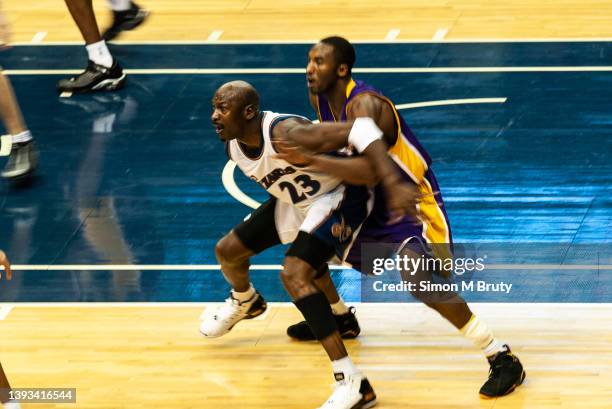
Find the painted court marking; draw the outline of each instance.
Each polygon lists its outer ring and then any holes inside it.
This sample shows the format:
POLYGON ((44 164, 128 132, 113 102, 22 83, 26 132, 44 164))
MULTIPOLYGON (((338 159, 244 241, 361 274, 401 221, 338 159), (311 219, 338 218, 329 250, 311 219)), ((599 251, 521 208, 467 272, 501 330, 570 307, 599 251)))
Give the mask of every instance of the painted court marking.
MULTIPOLYGON (((192 265, 149 265, 127 264, 123 265, 87 264, 80 264, 76 265, 16 265, 12 266, 12 271, 220 271, 220 265, 216 264, 192 265)), ((569 270, 573 271, 578 270, 590 271, 597 270, 612 270, 612 265, 604 264, 566 264, 544 263, 511 263, 509 264, 486 264, 486 270, 569 270)), ((263 271, 278 270, 282 270, 283 266, 279 264, 258 264, 249 266, 250 270, 259 270, 263 271)), ((330 270, 349 270, 352 268, 348 266, 329 265, 330 270)))
POLYGON ((207 40, 211 42, 215 42, 219 40, 223 33, 223 31, 221 30, 215 30, 208 36, 207 40))
POLYGON ((400 29, 392 29, 386 34, 385 39, 385 41, 395 41, 398 36, 400 32, 400 29))
POLYGON ((46 37, 48 33, 46 32, 37 32, 33 37, 31 41, 31 43, 40 43, 46 37))
POLYGON ((449 30, 446 28, 439 28, 435 33, 433 37, 433 41, 442 41, 447 34, 449 30))
MULTIPOLYGON (((612 37, 527 37, 523 38, 459 38, 449 39, 444 42, 451 43, 468 43, 473 44, 484 43, 531 43, 535 42, 550 43, 573 42, 612 42, 612 37)), ((239 44, 251 45, 264 44, 262 45, 275 44, 283 45, 290 44, 316 44, 320 39, 304 39, 282 40, 264 39, 262 40, 222 40, 214 45, 241 45, 239 44)), ((113 41, 113 44, 120 45, 211 45, 210 41, 196 40, 169 40, 165 41, 153 40, 134 40, 130 41, 113 41)), ((83 41, 54 41, 50 42, 40 43, 34 45, 41 46, 51 46, 64 45, 83 46, 83 41)), ((428 38, 426 39, 407 39, 397 40, 398 43, 415 44, 430 44, 439 42, 428 38)), ((379 39, 357 39, 350 42, 354 44, 383 44, 387 42, 379 39)), ((32 46, 32 42, 12 42, 11 46, 32 46)))
POLYGON ((5 320, 6 318, 12 310, 13 308, 13 306, 11 305, 0 306, 0 321, 5 320))
MULTIPOLYGON (((501 67, 496 67, 407 67, 357 68, 353 69, 354 73, 454 73, 485 73, 514 72, 519 73, 528 72, 612 72, 612 66, 529 66, 521 67, 515 66, 501 67)), ((125 74, 138 75, 210 75, 233 74, 239 75, 256 74, 305 74, 305 68, 225 68, 203 69, 195 68, 175 69, 170 68, 166 69, 124 69, 125 74)), ((4 70, 5 75, 70 75, 82 73, 82 69, 39 69, 33 70, 27 69, 21 70, 4 70)))

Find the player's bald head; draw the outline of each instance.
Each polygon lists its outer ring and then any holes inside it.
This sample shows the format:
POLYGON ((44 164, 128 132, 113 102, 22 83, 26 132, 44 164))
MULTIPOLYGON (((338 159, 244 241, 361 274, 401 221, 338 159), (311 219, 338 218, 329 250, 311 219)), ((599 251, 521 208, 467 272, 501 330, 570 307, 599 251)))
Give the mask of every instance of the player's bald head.
POLYGON ((251 105, 258 110, 259 108, 259 95, 256 89, 252 85, 245 81, 238 80, 225 83, 219 87, 215 93, 215 99, 219 98, 224 100, 233 106, 238 107, 244 107, 251 105))

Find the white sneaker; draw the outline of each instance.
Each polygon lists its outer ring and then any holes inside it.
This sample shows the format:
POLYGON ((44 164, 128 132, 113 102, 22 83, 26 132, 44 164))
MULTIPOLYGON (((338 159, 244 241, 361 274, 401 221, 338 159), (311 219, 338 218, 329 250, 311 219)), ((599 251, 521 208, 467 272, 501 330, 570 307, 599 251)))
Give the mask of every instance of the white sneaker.
POLYGON ((342 373, 335 373, 336 384, 335 390, 329 398, 319 409, 365 409, 370 408, 376 405, 376 395, 368 380, 360 373, 346 376, 342 373))
POLYGON ((225 301, 224 305, 215 310, 211 309, 205 312, 203 321, 200 326, 200 331, 205 337, 214 338, 219 337, 229 332, 235 324, 244 319, 252 319, 262 314, 267 309, 267 304, 261 295, 255 291, 255 295, 248 301, 241 302, 233 298, 231 294, 225 301))

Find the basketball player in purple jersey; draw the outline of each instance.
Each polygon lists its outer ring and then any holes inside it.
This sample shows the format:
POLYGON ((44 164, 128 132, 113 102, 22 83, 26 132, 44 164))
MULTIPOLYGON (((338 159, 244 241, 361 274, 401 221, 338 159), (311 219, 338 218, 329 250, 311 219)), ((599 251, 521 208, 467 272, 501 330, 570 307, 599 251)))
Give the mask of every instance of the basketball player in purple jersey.
MULTIPOLYGON (((384 133, 383 138, 388 146, 388 152, 407 181, 415 184, 421 196, 417 209, 418 219, 408 215, 396 221, 390 217, 380 186, 376 186, 376 199, 373 211, 365 223, 346 261, 363 273, 365 266, 361 266, 361 243, 396 243, 400 249, 407 244, 417 244, 405 248, 404 254, 414 257, 419 257, 430 249, 435 257, 444 258, 452 257, 452 238, 448 219, 436 179, 431 168, 432 160, 397 111, 393 103, 374 87, 352 78, 351 71, 356 59, 354 47, 345 39, 340 37, 328 37, 313 46, 308 53, 307 80, 311 103, 321 122, 351 121, 359 117, 371 117, 384 133), (414 253, 414 248, 423 248, 421 254, 414 253)), ((487 325, 476 317, 462 298, 454 292, 421 293, 413 292, 415 297, 437 311, 478 347, 482 349, 490 364, 489 378, 479 391, 482 397, 496 397, 508 394, 524 381, 525 375, 522 365, 507 345, 497 339, 487 325)), ((327 274, 318 280, 317 284, 326 295, 331 305, 341 333, 346 338, 355 338, 360 331, 354 312, 345 305, 327 274)), ((301 161, 307 160, 317 170, 341 177, 345 176, 342 163, 345 159, 319 155, 302 154, 301 161)), ((288 334, 294 338, 302 340, 312 339, 311 331, 304 321, 288 328, 288 334)), ((419 271, 411 280, 421 281, 431 279, 431 272, 419 271)), ((367 168, 363 168, 363 184, 371 180, 367 168)), ((313 141, 305 148, 314 149, 324 141, 313 141)), ((357 177, 356 168, 351 168, 352 181, 357 177)), ((447 277, 450 273, 441 271, 437 273, 447 277)))

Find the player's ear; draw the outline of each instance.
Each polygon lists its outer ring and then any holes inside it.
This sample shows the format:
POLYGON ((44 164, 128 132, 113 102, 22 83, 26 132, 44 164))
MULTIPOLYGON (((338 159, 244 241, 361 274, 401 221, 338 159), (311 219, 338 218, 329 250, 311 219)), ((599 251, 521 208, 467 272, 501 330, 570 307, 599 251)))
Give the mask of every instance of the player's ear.
POLYGON ((247 120, 250 120, 254 118, 257 114, 257 109, 254 105, 250 104, 244 108, 244 115, 247 120))
POLYGON ((349 72, 348 65, 343 63, 344 64, 340 64, 337 69, 337 73, 338 77, 343 78, 349 75, 349 72))

